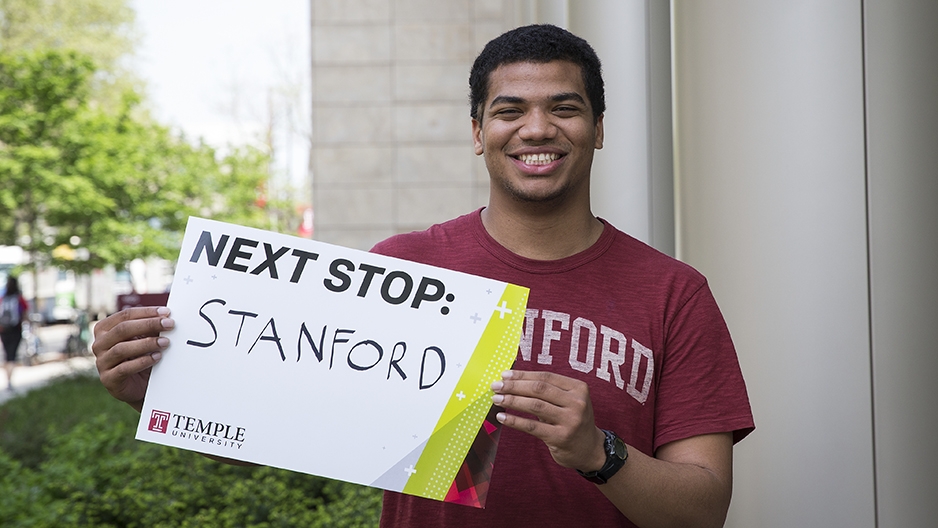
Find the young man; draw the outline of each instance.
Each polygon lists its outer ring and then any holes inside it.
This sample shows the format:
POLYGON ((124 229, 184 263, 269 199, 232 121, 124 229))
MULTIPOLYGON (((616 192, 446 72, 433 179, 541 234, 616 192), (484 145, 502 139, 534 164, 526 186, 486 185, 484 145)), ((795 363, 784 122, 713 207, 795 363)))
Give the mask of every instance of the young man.
MULTIPOLYGON (((476 60, 470 78, 473 141, 477 155, 483 155, 492 181, 488 207, 420 232, 392 237, 373 248, 377 252, 523 285, 531 288, 522 343, 514 369, 493 385, 493 402, 503 409, 497 417, 504 427, 484 510, 386 492, 381 526, 718 526, 723 524, 732 491, 732 446, 754 428, 747 396, 729 334, 704 278, 695 271, 632 238, 591 214, 589 198, 590 169, 594 150, 602 147, 604 102, 599 60, 586 42, 554 26, 529 26, 508 32, 489 43, 476 60)), ((174 325, 164 308, 125 311, 97 324, 94 348, 101 379, 112 395, 140 409, 149 371, 169 341, 158 332, 174 325)))

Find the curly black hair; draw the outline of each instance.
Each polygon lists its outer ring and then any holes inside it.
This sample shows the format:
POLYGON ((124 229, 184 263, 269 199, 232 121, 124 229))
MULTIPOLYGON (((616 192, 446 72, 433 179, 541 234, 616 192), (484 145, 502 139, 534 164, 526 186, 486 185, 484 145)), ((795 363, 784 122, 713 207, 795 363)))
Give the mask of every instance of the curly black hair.
POLYGON ((480 120, 479 111, 488 97, 488 84, 491 73, 501 65, 522 62, 545 63, 560 60, 572 62, 580 67, 585 87, 595 120, 605 111, 604 90, 600 60, 591 46, 583 39, 557 26, 544 24, 524 26, 511 30, 490 41, 484 48, 475 60, 469 76, 470 96, 470 114, 473 119, 480 120))

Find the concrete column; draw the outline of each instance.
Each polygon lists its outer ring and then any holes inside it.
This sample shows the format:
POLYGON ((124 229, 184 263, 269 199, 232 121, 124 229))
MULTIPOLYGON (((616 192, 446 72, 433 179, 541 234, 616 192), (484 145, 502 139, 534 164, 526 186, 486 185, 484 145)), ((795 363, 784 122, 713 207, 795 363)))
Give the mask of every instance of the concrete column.
POLYGON ((862 2, 857 0, 768 2, 723 0, 707 2, 674 2, 675 86, 680 246, 677 254, 707 275, 733 334, 750 392, 757 430, 736 449, 735 493, 727 527, 875 526, 875 513, 869 300, 867 255, 862 2))
POLYGON ((668 2, 656 1, 583 0, 568 3, 569 30, 590 42, 602 60, 606 91, 605 146, 594 158, 592 174, 592 200, 594 213, 605 218, 621 229, 669 254, 674 253, 670 85, 670 20, 668 2))
POLYGON ((866 50, 870 267, 877 499, 879 527, 918 527, 935 525, 938 515, 938 452, 933 444, 938 435, 938 285, 938 148, 938 3, 924 0, 917 1, 864 0, 866 50))

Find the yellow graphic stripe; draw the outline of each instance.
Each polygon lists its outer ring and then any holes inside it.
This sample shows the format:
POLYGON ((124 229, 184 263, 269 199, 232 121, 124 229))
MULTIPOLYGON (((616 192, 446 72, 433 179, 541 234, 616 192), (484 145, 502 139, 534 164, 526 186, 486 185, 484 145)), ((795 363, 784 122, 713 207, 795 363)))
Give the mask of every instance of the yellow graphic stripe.
POLYGON ((502 372, 510 368, 516 358, 529 290, 523 287, 509 284, 505 289, 476 347, 415 467, 417 471, 410 476, 402 492, 438 500, 444 499, 491 406, 491 384, 500 379, 502 372))

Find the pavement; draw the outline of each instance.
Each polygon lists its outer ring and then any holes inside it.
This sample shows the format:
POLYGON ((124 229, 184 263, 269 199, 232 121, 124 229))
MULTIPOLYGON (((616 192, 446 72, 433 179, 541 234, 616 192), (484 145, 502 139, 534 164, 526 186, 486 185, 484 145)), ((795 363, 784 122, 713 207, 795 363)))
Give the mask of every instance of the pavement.
MULTIPOLYGON (((86 355, 68 358, 64 353, 66 340, 76 329, 75 325, 65 324, 43 326, 35 331, 42 344, 41 349, 33 365, 29 366, 18 364, 13 370, 13 391, 9 390, 9 385, 4 371, 0 371, 0 405, 11 398, 19 396, 44 385, 55 378, 80 373, 95 373, 94 359, 90 352, 86 355)), ((23 349, 21 345, 19 357, 23 356, 23 349)))

